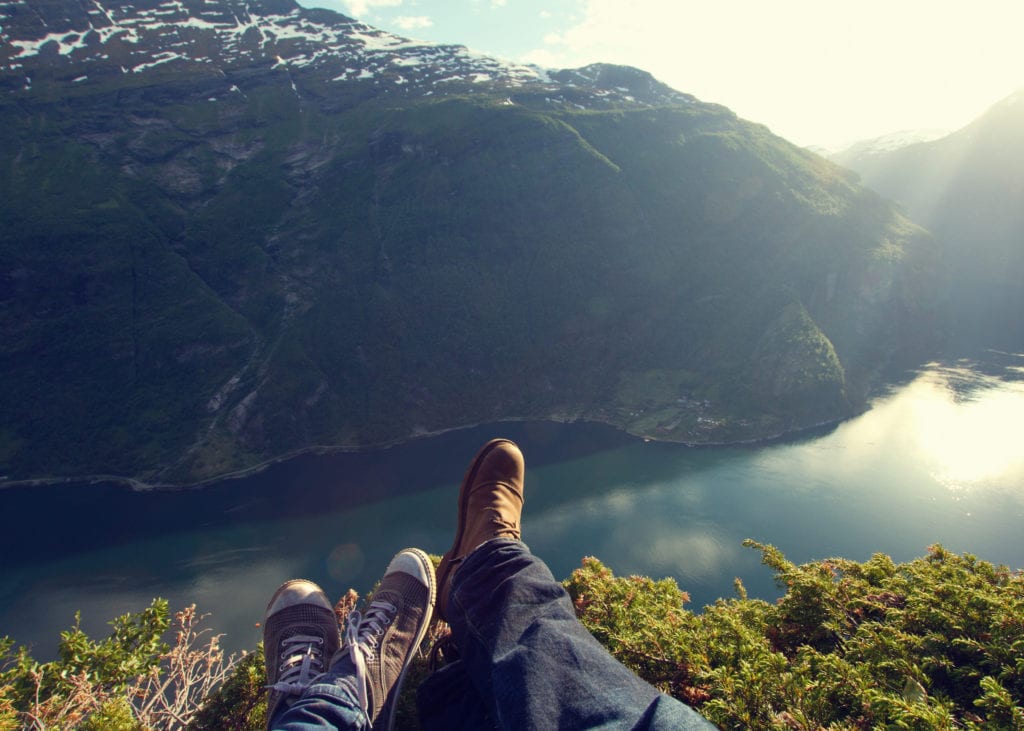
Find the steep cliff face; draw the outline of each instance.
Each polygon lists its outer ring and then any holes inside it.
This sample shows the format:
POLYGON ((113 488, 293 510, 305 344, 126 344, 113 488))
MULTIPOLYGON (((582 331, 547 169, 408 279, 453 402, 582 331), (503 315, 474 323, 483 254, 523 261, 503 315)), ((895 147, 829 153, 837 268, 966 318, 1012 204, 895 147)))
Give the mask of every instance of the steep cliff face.
POLYGON ((306 11, 288 3, 185 2, 87 6, 31 0, 5 4, 0 59, 0 369, 0 473, 12 478, 103 472, 177 483, 213 476, 311 445, 362 445, 483 420, 529 416, 602 419, 641 433, 693 442, 756 438, 850 413, 881 365, 895 355, 921 352, 937 329, 939 263, 931 239, 839 169, 718 107, 668 89, 641 71, 600 65, 565 72, 510 66, 453 47, 417 45, 325 11, 306 11))
POLYGON ((860 173, 865 184, 898 202, 910 218, 931 230, 943 248, 952 275, 949 287, 956 336, 1012 350, 1024 346, 1024 269, 1024 133, 1024 89, 1000 101, 967 127, 941 138, 871 155, 848 155, 836 160, 860 173))

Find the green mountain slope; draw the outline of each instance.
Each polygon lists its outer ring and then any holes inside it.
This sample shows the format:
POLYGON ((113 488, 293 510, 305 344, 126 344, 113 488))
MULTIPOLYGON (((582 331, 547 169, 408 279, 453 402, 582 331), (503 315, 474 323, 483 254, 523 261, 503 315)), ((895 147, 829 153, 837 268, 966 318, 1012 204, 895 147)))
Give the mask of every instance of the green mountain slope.
POLYGON ((999 102, 970 125, 944 138, 902 148, 883 154, 835 159, 860 173, 865 184, 904 205, 908 216, 933 232, 943 246, 953 274, 951 295, 958 335, 1018 349, 1024 342, 1024 247, 1024 106, 1024 92, 1019 92, 999 102))
POLYGON ((578 72, 635 82, 660 102, 587 105, 570 71, 562 102, 552 103, 549 91, 484 87, 472 93, 390 95, 359 81, 325 88, 322 72, 286 75, 251 60, 213 82, 207 69, 121 74, 75 85, 37 71, 31 88, 8 90, 0 102, 0 373, 0 472, 10 479, 98 473, 177 483, 207 478, 314 445, 365 445, 481 421, 516 417, 597 418, 654 437, 701 443, 760 438, 842 417, 857 409, 882 364, 925 352, 941 326, 940 263, 933 241, 874 194, 854 184, 843 170, 718 107, 668 95, 641 71, 590 68, 578 72))

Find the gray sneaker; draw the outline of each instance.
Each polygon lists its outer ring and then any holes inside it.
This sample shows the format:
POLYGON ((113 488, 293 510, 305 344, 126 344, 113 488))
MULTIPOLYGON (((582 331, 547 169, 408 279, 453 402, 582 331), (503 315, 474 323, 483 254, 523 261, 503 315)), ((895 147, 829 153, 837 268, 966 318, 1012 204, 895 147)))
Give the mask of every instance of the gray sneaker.
POLYGON ((298 579, 286 582, 275 592, 267 607, 263 629, 266 674, 269 693, 267 713, 268 728, 283 704, 290 706, 313 680, 327 669, 327 661, 334 656, 340 645, 339 626, 330 601, 317 585, 307 580, 298 579))
POLYGON ((344 646, 335 660, 350 661, 354 667, 355 683, 360 704, 374 730, 393 728, 396 704, 407 669, 426 635, 436 599, 436 579, 433 564, 423 551, 410 548, 399 552, 391 561, 365 612, 353 611, 348 615, 344 646))

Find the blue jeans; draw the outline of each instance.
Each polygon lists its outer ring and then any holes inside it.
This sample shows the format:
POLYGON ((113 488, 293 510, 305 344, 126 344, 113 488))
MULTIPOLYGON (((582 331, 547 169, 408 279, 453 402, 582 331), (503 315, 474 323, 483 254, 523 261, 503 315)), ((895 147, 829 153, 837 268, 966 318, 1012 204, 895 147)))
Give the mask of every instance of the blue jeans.
MULTIPOLYGON (((658 691, 615 660, 577 620, 569 596, 542 561, 531 554, 523 542, 496 538, 473 551, 455 573, 448 605, 449 620, 461 657, 430 676, 417 691, 420 725, 428 731, 462 729, 507 729, 518 731, 549 729, 715 729, 711 723, 681 702, 658 691)), ((351 681, 340 672, 322 675, 272 727, 281 731, 308 731, 330 729, 364 730, 369 727, 357 704, 351 681)))
POLYGON ((290 707, 281 704, 277 716, 269 726, 274 731, 366 731, 371 728, 369 720, 360 706, 353 678, 355 673, 350 661, 346 656, 314 681, 290 707))

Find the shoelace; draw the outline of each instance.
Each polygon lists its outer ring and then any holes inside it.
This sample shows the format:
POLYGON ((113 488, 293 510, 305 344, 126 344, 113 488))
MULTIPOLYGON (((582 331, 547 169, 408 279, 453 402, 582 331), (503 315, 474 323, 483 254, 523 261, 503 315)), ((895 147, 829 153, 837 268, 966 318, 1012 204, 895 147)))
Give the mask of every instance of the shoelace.
POLYGON ((278 669, 279 674, 277 682, 266 687, 277 692, 295 695, 300 694, 312 681, 318 675, 324 671, 323 660, 323 647, 324 641, 321 637, 297 634, 282 640, 281 645, 283 660, 278 669))
POLYGON ((375 658, 380 640, 397 611, 397 607, 389 602, 381 601, 373 601, 364 615, 357 610, 353 610, 348 614, 345 639, 356 671, 357 693, 362 710, 369 715, 367 663, 375 658))

